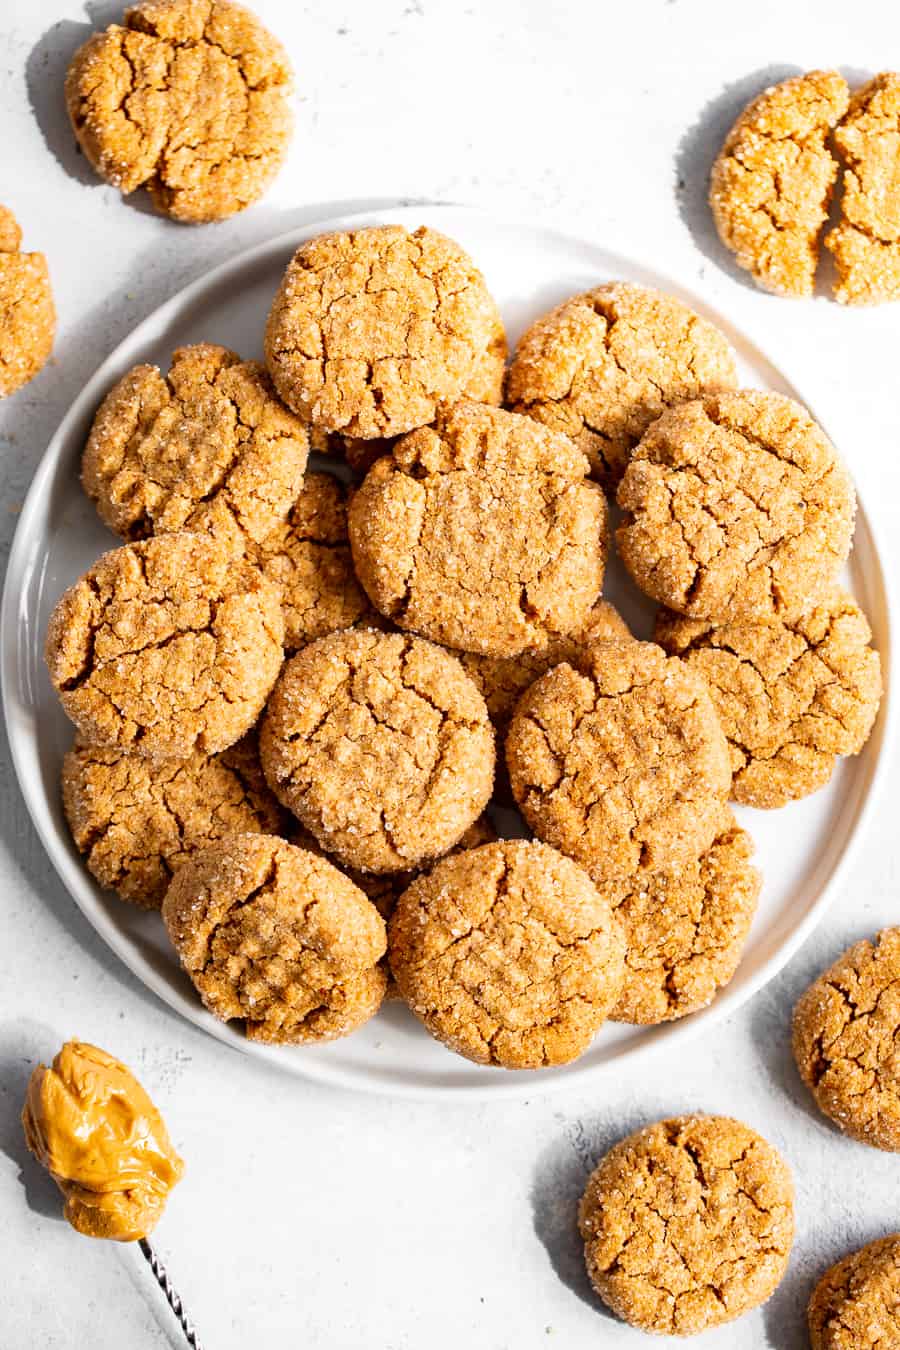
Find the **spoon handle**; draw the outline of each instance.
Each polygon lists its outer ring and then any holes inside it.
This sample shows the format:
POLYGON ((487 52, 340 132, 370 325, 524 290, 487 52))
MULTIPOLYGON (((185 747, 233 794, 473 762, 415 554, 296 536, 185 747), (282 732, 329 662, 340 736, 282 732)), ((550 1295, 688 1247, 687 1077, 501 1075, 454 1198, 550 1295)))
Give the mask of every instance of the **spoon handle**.
POLYGON ((180 1296, 172 1284, 165 1267, 146 1238, 141 1238, 138 1245, 180 1325, 191 1350, 204 1350, 193 1325, 185 1310, 180 1296))

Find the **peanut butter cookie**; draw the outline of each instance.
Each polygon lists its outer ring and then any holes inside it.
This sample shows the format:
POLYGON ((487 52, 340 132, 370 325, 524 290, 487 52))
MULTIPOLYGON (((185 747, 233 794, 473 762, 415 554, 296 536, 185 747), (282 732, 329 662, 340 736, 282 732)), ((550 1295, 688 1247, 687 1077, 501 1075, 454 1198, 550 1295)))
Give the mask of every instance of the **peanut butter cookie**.
POLYGON ((814 1289, 807 1311, 811 1350, 891 1350, 900 1344, 900 1234, 892 1234, 871 1243, 845 1257, 826 1272, 814 1289))
POLYGON ((609 602, 600 600, 595 603, 586 621, 573 635, 551 637, 543 647, 528 649, 513 657, 493 657, 464 652, 460 656, 463 666, 481 692, 498 736, 504 736, 519 697, 540 676, 564 661, 578 668, 592 645, 603 641, 628 639, 631 635, 625 622, 609 602))
POLYGON ((384 922, 373 905, 344 874, 324 859, 272 836, 244 833, 193 855, 177 872, 165 896, 161 915, 183 966, 210 1012, 222 1020, 243 1019, 247 1038, 257 1041, 298 1044, 327 1041, 349 1034, 375 1014, 383 998, 387 975, 379 964, 386 945, 384 922))
POLYGON ((794 1233, 793 1186, 789 1169, 774 1147, 741 1122, 720 1116, 686 1116, 666 1120, 637 1131, 612 1148, 593 1172, 581 1202, 579 1221, 590 1279, 600 1297, 620 1318, 643 1331, 688 1336, 733 1320, 767 1300, 785 1274, 794 1233))
POLYGON ((731 750, 733 799, 755 807, 775 808, 815 791, 830 779, 837 755, 858 754, 868 738, 878 710, 882 687, 879 655, 871 647, 871 630, 857 603, 845 592, 837 589, 793 623, 734 621, 716 626, 704 620, 691 620, 662 609, 657 616, 655 638, 668 653, 680 656, 706 680, 731 750))
POLYGON ((444 859, 401 894, 389 924, 389 964, 404 998, 432 1035, 458 1053, 476 1062, 523 1070, 567 1063, 585 1051, 617 999, 622 979, 624 944, 619 925, 584 871, 556 851, 536 841, 511 840, 490 844, 444 859))
POLYGON ((620 555, 635 581, 648 595, 680 613, 721 622, 737 619, 794 621, 829 591, 849 553, 855 514, 855 494, 850 477, 824 432, 801 406, 779 393, 747 390, 706 396, 667 411, 648 430, 634 453, 618 492, 618 501, 626 515, 616 535, 620 555))
POLYGON ((248 542, 260 543, 285 521, 302 485, 309 449, 306 429, 278 400, 262 365, 243 361, 231 350, 211 344, 196 344, 175 350, 167 376, 151 365, 135 366, 111 389, 97 411, 83 456, 82 483, 106 525, 129 541, 168 531, 194 529, 219 534, 239 553, 248 542))
POLYGON ((88 744, 125 749, 156 758, 189 758, 193 753, 214 754, 237 742, 255 724, 282 665, 283 620, 278 592, 252 565, 232 559, 224 545, 203 535, 176 532, 117 549, 102 556, 58 601, 48 624, 45 652, 50 677, 64 708, 88 744))
POLYGON ((813 71, 764 90, 741 114, 730 131, 711 172, 710 203, 718 234, 740 267, 750 272, 757 284, 767 291, 786 296, 811 297, 818 258, 818 239, 826 220, 838 166, 827 145, 828 135, 847 110, 849 91, 845 80, 837 71, 813 71))
POLYGON ((612 1015, 614 1020, 639 1024, 654 1024, 681 1018, 710 1003, 718 991, 730 981, 737 967, 753 919, 761 885, 760 875, 749 862, 754 850, 752 841, 730 813, 709 849, 674 872, 647 875, 640 872, 628 880, 599 883, 600 893, 608 900, 623 927, 627 946, 624 987, 612 1015))
POLYGON ((285 624, 285 647, 292 651, 323 635, 352 626, 371 611, 368 599, 354 573, 347 531, 347 489, 335 478, 325 473, 309 473, 287 519, 260 542, 249 547, 249 556, 281 593, 285 624))
POLYGON ((479 404, 460 403, 440 411, 433 426, 409 434, 372 467, 350 504, 349 528, 355 568, 374 606, 400 626, 455 648, 496 656, 514 656, 528 647, 543 647, 553 636, 572 632, 585 620, 602 587, 606 548, 606 509, 601 490, 584 479, 588 462, 569 440, 522 416, 479 404))
POLYGON ((847 115, 835 130, 835 141, 844 163, 840 223, 826 235, 825 245, 834 255, 838 278, 834 293, 839 302, 849 304, 871 304, 900 299, 900 73, 886 72, 875 77, 852 97, 847 115))
POLYGON ((650 423, 669 406, 707 391, 736 387, 737 381, 734 354, 722 333, 675 298, 647 287, 613 281, 573 298, 534 322, 519 341, 507 376, 506 397, 509 406, 570 437, 589 458, 592 475, 613 489, 623 474, 628 457, 650 423))
POLYGON ((159 212, 183 222, 219 221, 245 208, 263 194, 285 159, 292 129, 289 101, 293 77, 285 51, 250 10, 228 0, 145 0, 125 10, 124 21, 95 34, 76 52, 66 76, 66 102, 75 136, 96 173, 125 195, 145 186, 159 212))
POLYGON ((360 629, 331 634, 307 646, 286 665, 269 702, 261 733, 261 759, 270 787, 324 848, 349 867, 376 873, 404 871, 448 851, 482 812, 491 794, 494 768, 494 738, 483 699, 454 656, 427 642, 401 635, 360 629))
POLYGON ((269 315, 265 343, 266 361, 281 398, 311 425, 324 432, 365 439, 396 436, 432 421, 439 402, 457 400, 486 362, 495 366, 505 350, 505 339, 498 339, 499 313, 480 272, 457 243, 424 226, 411 233, 399 226, 383 226, 319 236, 300 246, 289 265, 269 315))
POLYGON ((20 253, 21 231, 15 218, 8 208, 0 206, 0 398, 6 397, 31 380, 43 367, 51 353, 56 327, 56 315, 46 259, 42 253, 20 253))
POLYGON ((823 1112, 848 1136, 877 1148, 900 1152, 900 928, 885 928, 873 942, 861 941, 850 948, 805 992, 795 1007, 793 1023, 793 1049, 799 1072, 823 1112))
POLYGON ((193 852, 235 833, 279 833, 283 824, 281 808, 268 789, 259 762, 256 736, 252 733, 217 756, 197 753, 187 760, 154 761, 132 753, 77 744, 64 758, 62 777, 63 806, 72 835, 92 874, 103 888, 114 890, 122 899, 147 909, 159 909, 173 873, 193 852))
POLYGON ((512 719, 505 746, 512 790, 526 820, 537 835, 581 863, 596 880, 633 878, 638 869, 645 874, 683 869, 711 846, 721 826, 731 778, 727 743, 704 681, 683 663, 666 657, 657 645, 631 641, 602 643, 588 652, 581 671, 564 662, 539 678, 522 696, 512 719))

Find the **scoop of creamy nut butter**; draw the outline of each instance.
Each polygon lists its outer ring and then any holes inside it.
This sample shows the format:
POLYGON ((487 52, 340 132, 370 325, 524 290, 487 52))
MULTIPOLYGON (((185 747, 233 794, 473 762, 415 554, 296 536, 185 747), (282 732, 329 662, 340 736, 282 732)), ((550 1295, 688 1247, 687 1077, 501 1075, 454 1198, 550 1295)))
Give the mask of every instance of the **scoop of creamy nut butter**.
POLYGON ((65 1043, 49 1068, 41 1063, 32 1072, 21 1117, 29 1149, 52 1176, 65 1197, 64 1216, 77 1231, 88 1236, 127 1242, 146 1236, 158 1222, 172 1187, 180 1180, 185 1166, 172 1146, 165 1124, 148 1095, 127 1067, 98 1047, 74 1040, 65 1043))

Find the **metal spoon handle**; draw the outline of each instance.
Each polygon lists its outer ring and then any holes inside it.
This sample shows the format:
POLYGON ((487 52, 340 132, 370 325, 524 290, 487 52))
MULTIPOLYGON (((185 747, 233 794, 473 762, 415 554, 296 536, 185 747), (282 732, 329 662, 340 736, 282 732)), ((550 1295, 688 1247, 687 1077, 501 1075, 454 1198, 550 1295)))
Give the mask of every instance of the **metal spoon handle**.
POLYGON ((194 1350, 204 1350, 195 1329, 185 1310, 180 1296, 172 1284, 165 1267, 145 1237, 141 1238, 138 1245, 181 1327, 188 1345, 194 1350))

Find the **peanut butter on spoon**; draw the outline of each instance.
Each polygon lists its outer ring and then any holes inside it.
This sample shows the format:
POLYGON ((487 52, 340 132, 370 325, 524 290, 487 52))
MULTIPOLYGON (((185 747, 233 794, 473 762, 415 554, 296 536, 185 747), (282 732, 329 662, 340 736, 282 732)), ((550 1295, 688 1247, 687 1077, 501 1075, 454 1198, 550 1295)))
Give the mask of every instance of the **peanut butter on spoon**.
POLYGON ((183 1176, 184 1164, 174 1149, 161 1116, 141 1085, 127 1067, 96 1046, 74 1040, 66 1042, 49 1067, 39 1063, 30 1077, 22 1119, 27 1145, 38 1161, 48 1170, 65 1197, 64 1215, 70 1224, 82 1235, 125 1242, 143 1239, 158 1222, 171 1189, 183 1176))

